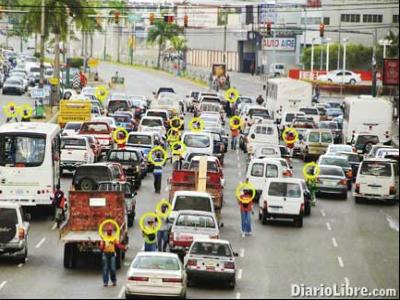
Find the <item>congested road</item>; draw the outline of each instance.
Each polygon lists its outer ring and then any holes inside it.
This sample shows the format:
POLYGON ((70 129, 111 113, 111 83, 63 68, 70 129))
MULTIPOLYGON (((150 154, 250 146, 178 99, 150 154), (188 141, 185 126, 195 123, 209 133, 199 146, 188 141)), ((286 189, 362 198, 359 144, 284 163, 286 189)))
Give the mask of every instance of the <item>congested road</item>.
MULTIPOLYGON (((240 232, 240 216, 239 207, 235 197, 236 186, 245 179, 247 160, 242 152, 229 150, 225 158, 224 172, 226 180, 224 192, 225 203, 222 213, 224 226, 221 230, 222 238, 230 241, 239 254, 238 261, 237 286, 233 291, 217 285, 201 285, 188 289, 188 298, 265 298, 290 297, 293 283, 311 286, 342 284, 346 283, 356 287, 364 286, 371 290, 377 288, 394 288, 399 291, 399 212, 398 205, 390 206, 379 204, 370 204, 356 205, 350 191, 347 201, 333 199, 319 199, 310 217, 305 218, 304 227, 300 229, 280 223, 266 227, 259 222, 256 214, 252 217, 253 227, 253 236, 242 238, 240 232)), ((24 264, 19 265, 0 257, 0 298, 120 298, 124 296, 123 288, 127 267, 143 245, 143 240, 136 220, 135 226, 130 231, 130 246, 123 268, 118 271, 118 286, 114 288, 102 288, 100 266, 88 260, 75 270, 65 270, 62 264, 63 246, 53 222, 39 217, 37 212, 32 221, 29 237, 29 260, 24 264)), ((116 71, 125 78, 125 92, 152 97, 152 92, 161 86, 173 87, 178 94, 184 96, 191 90, 203 90, 191 82, 158 72, 138 70, 124 66, 102 63, 98 70, 107 82, 116 71)), ((154 195, 153 182, 151 174, 144 180, 138 194, 137 215, 153 210, 158 201, 168 197, 167 180, 171 173, 172 166, 168 164, 163 175, 162 195, 154 195)), ((262 84, 255 82, 238 80, 232 76, 231 81, 241 94, 256 97, 262 92, 262 84)), ((302 177, 303 161, 294 159, 294 177, 302 177)), ((0 96, 0 103, 11 101, 26 103, 23 97, 10 97, 0 96)), ((67 174, 62 178, 62 189, 68 191, 72 177, 67 174)), ((0 116, 0 123, 4 122, 4 115, 0 116)), ((192 116, 187 113, 186 122, 192 116)))

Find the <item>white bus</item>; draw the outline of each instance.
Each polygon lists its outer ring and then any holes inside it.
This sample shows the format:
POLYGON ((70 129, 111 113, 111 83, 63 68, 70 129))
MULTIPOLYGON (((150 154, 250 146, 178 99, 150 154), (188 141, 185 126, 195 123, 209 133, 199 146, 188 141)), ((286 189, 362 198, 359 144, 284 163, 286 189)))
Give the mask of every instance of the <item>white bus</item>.
POLYGON ((387 97, 379 97, 373 98, 372 96, 364 95, 360 96, 348 97, 344 99, 344 106, 343 127, 345 140, 347 143, 351 143, 353 135, 358 134, 365 134, 378 135, 380 143, 390 144, 392 139, 392 130, 393 104, 387 97))
POLYGON ((51 205, 51 197, 55 188, 55 185, 60 183, 60 172, 59 168, 60 154, 60 129, 58 125, 46 123, 10 123, 0 126, 0 201, 12 201, 17 202, 24 206, 34 206, 51 205))
POLYGON ((270 113, 273 120, 280 122, 284 113, 291 112, 298 112, 301 107, 310 107, 312 104, 312 84, 303 81, 286 78, 277 78, 273 79, 269 79, 267 86, 267 108, 270 113))

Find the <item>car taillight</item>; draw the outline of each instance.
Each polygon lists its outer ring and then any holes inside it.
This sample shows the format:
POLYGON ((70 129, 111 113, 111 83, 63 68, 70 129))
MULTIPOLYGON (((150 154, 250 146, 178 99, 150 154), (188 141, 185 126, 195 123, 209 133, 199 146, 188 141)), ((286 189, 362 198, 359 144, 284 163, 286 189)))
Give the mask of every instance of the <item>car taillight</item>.
POLYGON ((163 277, 162 282, 167 283, 181 283, 183 282, 182 278, 164 278, 163 277))
POLYGON ((397 190, 395 186, 390 186, 390 195, 395 195, 397 190))
POLYGON ((171 232, 169 236, 169 240, 172 244, 174 239, 174 234, 172 233, 171 232))
POLYGON ((128 277, 128 281, 134 281, 145 282, 149 281, 149 278, 147 277, 142 277, 134 276, 130 276, 132 277, 128 277))
POLYGON ((317 183, 322 183, 321 179, 319 177, 316 179, 317 183))
POLYGON ((227 269, 235 269, 235 264, 232 262, 225 262, 224 264, 224 268, 227 269))
POLYGON ((355 154, 357 151, 356 147, 352 147, 352 150, 355 154))
POLYGON ((18 230, 18 236, 19 240, 24 240, 25 236, 25 229, 20 227, 18 230))
POLYGON ((187 263, 187 266, 196 266, 197 264, 197 260, 193 259, 189 259, 187 263))
POLYGON ((355 193, 360 193, 360 185, 361 184, 357 183, 355 189, 355 193))
POLYGON ((342 185, 347 185, 347 180, 345 179, 343 179, 339 181, 339 184, 342 185))
POLYGON ((292 172, 289 170, 287 170, 283 172, 283 176, 287 177, 291 177, 292 176, 292 172))

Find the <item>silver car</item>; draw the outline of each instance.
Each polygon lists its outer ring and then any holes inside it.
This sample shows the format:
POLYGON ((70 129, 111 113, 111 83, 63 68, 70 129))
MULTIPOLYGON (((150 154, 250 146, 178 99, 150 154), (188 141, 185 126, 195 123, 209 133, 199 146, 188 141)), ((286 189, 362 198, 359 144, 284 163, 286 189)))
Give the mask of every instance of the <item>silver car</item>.
POLYGON ((23 95, 25 92, 25 88, 23 82, 23 80, 19 78, 11 77, 6 80, 3 86, 2 94, 4 95, 9 94, 16 94, 23 95))
POLYGON ((317 177, 316 191, 317 195, 339 195, 342 199, 347 200, 347 179, 342 168, 338 166, 331 166, 321 165, 319 167, 320 171, 317 177))

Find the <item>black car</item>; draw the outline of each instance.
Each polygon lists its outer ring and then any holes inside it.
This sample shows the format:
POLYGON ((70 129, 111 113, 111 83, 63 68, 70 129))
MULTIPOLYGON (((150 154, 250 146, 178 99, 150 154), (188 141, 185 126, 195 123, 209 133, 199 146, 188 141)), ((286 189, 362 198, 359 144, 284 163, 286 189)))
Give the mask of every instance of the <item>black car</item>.
POLYGON ((357 153, 361 155, 363 155, 369 153, 372 148, 373 145, 379 144, 379 137, 375 135, 367 134, 357 134, 359 135, 354 135, 351 142, 352 146, 355 148, 357 153))
POLYGON ((82 191, 94 191, 98 190, 99 182, 120 180, 119 178, 115 178, 119 175, 114 171, 113 165, 105 163, 98 163, 94 164, 88 164, 77 167, 76 171, 73 176, 72 185, 75 190, 82 191))
POLYGON ((132 182, 132 184, 135 189, 139 189, 141 185, 142 177, 141 154, 137 150, 125 149, 116 149, 114 150, 110 150, 107 155, 106 160, 108 162, 113 162, 120 163, 122 166, 128 182, 132 182))

